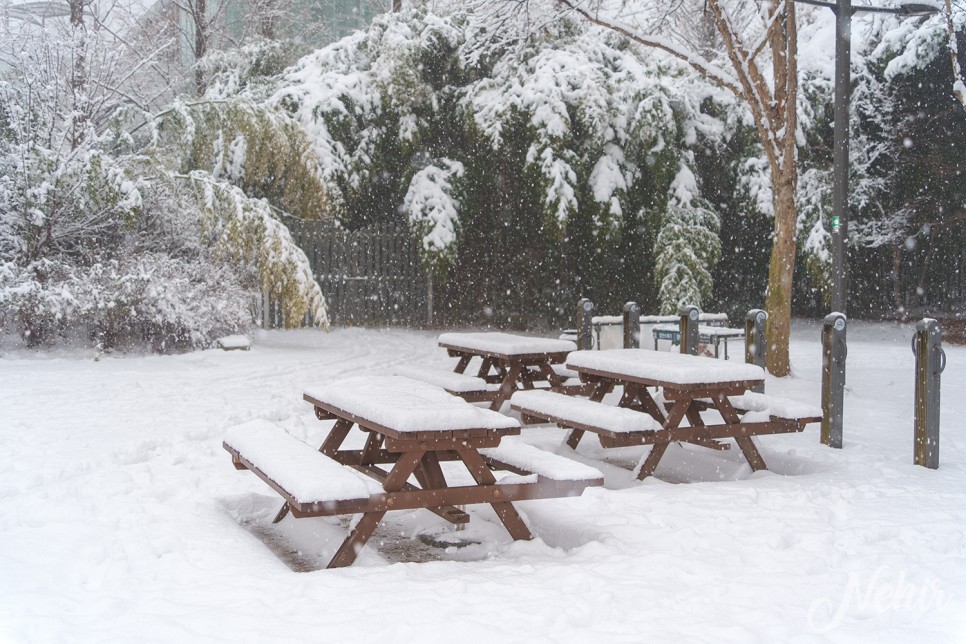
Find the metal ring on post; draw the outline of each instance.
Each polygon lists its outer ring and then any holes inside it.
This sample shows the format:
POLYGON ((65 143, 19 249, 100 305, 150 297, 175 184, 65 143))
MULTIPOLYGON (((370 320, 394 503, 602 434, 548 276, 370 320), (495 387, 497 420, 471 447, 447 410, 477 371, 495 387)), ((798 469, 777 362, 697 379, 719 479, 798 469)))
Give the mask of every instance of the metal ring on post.
POLYGON ((947 362, 945 350, 940 347, 939 349, 941 361, 940 362, 940 373, 943 373, 946 367, 947 362))

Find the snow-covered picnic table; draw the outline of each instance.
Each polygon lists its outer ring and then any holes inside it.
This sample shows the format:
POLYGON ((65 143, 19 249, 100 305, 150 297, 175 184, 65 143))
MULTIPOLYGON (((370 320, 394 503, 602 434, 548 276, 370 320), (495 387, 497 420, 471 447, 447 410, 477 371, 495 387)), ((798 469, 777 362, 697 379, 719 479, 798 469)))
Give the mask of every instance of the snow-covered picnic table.
MULTIPOLYGON (((745 329, 705 325, 698 325, 698 335, 700 343, 713 345, 715 358, 719 357, 720 344, 724 343, 724 357, 726 361, 729 357, 728 344, 728 339, 743 339, 745 335, 745 329)), ((658 351, 658 340, 668 340, 674 343, 680 343, 680 324, 660 324, 652 327, 652 334, 654 342, 654 350, 658 351)))
POLYGON ((425 508, 454 524, 469 522, 469 514, 455 506, 489 503, 514 540, 534 538, 512 503, 521 500, 580 495, 585 487, 603 485, 603 476, 594 468, 505 437, 521 433, 518 421, 494 411, 478 408, 438 387, 400 376, 357 376, 306 391, 302 398, 313 405, 318 419, 336 421, 318 451, 264 420, 247 423, 231 430, 223 443, 238 468, 252 470, 286 500, 274 521, 279 522, 290 512, 295 518, 341 514, 363 515, 328 564, 329 568, 351 565, 387 511, 425 508), (476 484, 449 487, 440 462, 455 461, 463 463, 476 484), (342 446, 353 426, 368 434, 363 449, 347 449, 342 446), (499 469, 513 473, 498 480, 494 474, 499 469), (418 486, 408 482, 414 476, 418 486))
MULTIPOLYGON (((588 389, 575 378, 575 374, 564 369, 563 365, 569 353, 577 349, 573 341, 520 335, 499 332, 442 333, 438 339, 439 346, 446 349, 450 356, 459 358, 454 373, 463 375, 461 382, 448 386, 440 379, 436 383, 472 402, 489 401, 493 410, 497 410, 510 398, 514 391, 542 387, 557 391, 573 393, 589 393, 588 389), (474 358, 481 358, 473 390, 468 392, 472 385, 471 376, 465 375, 466 369, 474 358)), ((415 373, 405 373, 414 377, 421 377, 415 373)))
POLYGON ((589 399, 566 398, 550 392, 520 392, 512 398, 512 409, 521 413, 525 421, 545 420, 572 429, 566 443, 575 449, 586 430, 598 434, 602 447, 622 447, 634 445, 654 445, 640 467, 639 479, 651 475, 671 442, 687 442, 714 449, 729 449, 730 445, 719 440, 733 437, 753 470, 765 469, 766 465, 751 436, 801 431, 806 424, 822 420, 818 409, 792 401, 746 392, 764 381, 764 370, 754 364, 720 361, 713 358, 635 349, 617 349, 601 351, 575 351, 568 356, 566 367, 579 373, 582 380, 595 386, 589 399), (617 407, 606 405, 600 401, 618 385, 624 389, 617 407), (707 425, 700 412, 715 409, 724 422, 707 425), (660 393, 653 395, 647 387, 660 387, 660 393), (685 418, 690 426, 681 426, 685 418))

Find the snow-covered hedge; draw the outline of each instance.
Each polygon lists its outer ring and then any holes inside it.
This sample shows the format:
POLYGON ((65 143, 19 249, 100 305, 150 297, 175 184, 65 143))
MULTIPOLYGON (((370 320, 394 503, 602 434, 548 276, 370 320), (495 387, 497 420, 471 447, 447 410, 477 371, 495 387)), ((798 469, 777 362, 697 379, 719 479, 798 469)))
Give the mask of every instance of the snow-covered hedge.
POLYGON ((333 214, 347 227, 356 228, 377 221, 409 223, 426 267, 436 276, 446 313, 457 319, 487 311, 509 317, 537 308, 553 317, 580 294, 590 294, 603 306, 615 307, 632 297, 651 307, 674 308, 682 298, 700 306, 710 296, 710 274, 718 255, 707 250, 719 224, 708 202, 698 203, 698 178, 690 171, 694 199, 677 199, 673 216, 691 223, 677 228, 672 245, 694 261, 658 262, 656 274, 637 268, 652 265, 670 241, 664 231, 675 178, 693 163, 690 148, 700 141, 720 141, 734 131, 735 123, 711 116, 700 107, 704 100, 727 100, 719 91, 682 73, 680 67, 648 51, 630 47, 618 35, 566 18, 518 41, 492 41, 472 9, 459 5, 443 15, 414 8, 376 18, 370 28, 306 56, 284 74, 283 85, 265 103, 283 110, 300 124, 318 158, 333 214))

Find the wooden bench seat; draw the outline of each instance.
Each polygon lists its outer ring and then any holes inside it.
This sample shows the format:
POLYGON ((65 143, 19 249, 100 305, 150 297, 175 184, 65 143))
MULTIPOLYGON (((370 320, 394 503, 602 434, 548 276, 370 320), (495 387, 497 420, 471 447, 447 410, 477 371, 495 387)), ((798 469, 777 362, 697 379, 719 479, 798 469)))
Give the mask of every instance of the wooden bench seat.
POLYGON ((524 417, 524 422, 529 422, 535 417, 564 427, 589 431, 606 436, 653 433, 662 429, 662 425, 649 415, 632 409, 618 407, 582 398, 546 391, 526 391, 515 393, 511 400, 511 409, 520 412, 524 417))
POLYGON ((237 469, 249 469, 279 493, 297 516, 312 511, 317 515, 345 513, 355 507, 362 508, 367 505, 371 492, 379 490, 378 484, 330 458, 267 420, 258 419, 230 428, 224 439, 223 446, 232 456, 232 461, 237 469))
MULTIPOLYGON (((774 419, 794 421, 803 427, 807 424, 822 421, 822 410, 812 405, 780 397, 752 392, 747 392, 738 396, 729 396, 728 400, 737 411, 742 414, 742 421, 746 423, 757 422, 766 422, 774 419)), ((708 399, 700 400, 710 407, 712 402, 708 399)))
MULTIPOLYGON (((579 495, 586 486, 603 485, 603 475, 595 468, 524 443, 518 439, 506 438, 498 447, 481 449, 480 453, 493 469, 505 470, 523 475, 531 474, 537 476, 537 482, 546 481, 577 483, 584 483, 585 486, 576 485, 569 486, 573 496, 579 495)), ((560 394, 549 394, 556 396, 570 397, 560 394)))
POLYGON ((491 386, 482 378, 437 368, 412 365, 396 367, 394 371, 398 375, 438 386, 453 394, 460 395, 474 393, 484 393, 490 390, 496 390, 496 386, 491 386))

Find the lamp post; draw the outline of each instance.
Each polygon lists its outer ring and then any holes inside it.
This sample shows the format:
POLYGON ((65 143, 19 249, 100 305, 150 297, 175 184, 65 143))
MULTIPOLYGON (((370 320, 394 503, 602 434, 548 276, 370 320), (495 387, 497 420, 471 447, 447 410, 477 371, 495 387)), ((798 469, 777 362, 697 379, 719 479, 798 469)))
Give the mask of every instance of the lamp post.
POLYGON ((930 5, 914 3, 903 4, 898 7, 853 6, 850 0, 837 0, 833 3, 820 0, 793 0, 796 2, 829 8, 836 15, 836 32, 834 98, 832 228, 833 253, 832 258, 832 311, 847 314, 848 260, 846 244, 848 229, 849 136, 850 68, 851 16, 856 13, 889 13, 911 17, 937 13, 939 9, 930 5))

